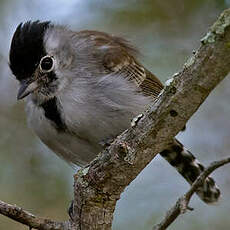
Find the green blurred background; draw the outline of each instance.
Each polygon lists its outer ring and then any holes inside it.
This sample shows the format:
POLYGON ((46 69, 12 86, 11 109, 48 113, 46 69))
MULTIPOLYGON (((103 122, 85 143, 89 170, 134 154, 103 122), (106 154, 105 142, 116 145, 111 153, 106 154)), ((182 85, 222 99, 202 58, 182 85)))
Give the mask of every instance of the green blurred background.
MULTIPOLYGON (((199 47, 200 40, 205 34, 208 28, 216 19, 222 10, 230 6, 230 0, 125 0, 90 0, 52 0, 48 1, 0 0, 0 127, 0 199, 11 204, 16 204, 37 215, 48 217, 58 220, 64 220, 68 218, 66 210, 73 195, 73 178, 74 170, 45 147, 27 126, 23 102, 16 102, 17 83, 8 69, 8 54, 11 37, 18 23, 28 20, 51 20, 57 23, 64 24, 75 30, 86 29, 101 30, 125 37, 138 47, 142 54, 140 60, 164 82, 180 69, 193 50, 199 47)), ((113 225, 113 230, 150 230, 153 224, 160 221, 168 208, 172 206, 178 197, 186 191, 189 187, 180 175, 160 157, 156 157, 126 190, 117 205, 113 225)), ((205 164, 230 154, 230 123, 228 119, 230 115, 230 81, 227 77, 211 94, 206 101, 188 123, 186 131, 177 137, 205 164)), ((193 230, 197 229, 212 230, 226 230, 230 228, 230 221, 229 217, 230 209, 230 166, 226 166, 214 173, 214 177, 218 183, 223 193, 222 199, 217 206, 206 206, 195 195, 190 205, 196 209, 177 219, 169 229, 176 230, 193 230)), ((23 230, 29 228, 0 215, 0 230, 23 230)))

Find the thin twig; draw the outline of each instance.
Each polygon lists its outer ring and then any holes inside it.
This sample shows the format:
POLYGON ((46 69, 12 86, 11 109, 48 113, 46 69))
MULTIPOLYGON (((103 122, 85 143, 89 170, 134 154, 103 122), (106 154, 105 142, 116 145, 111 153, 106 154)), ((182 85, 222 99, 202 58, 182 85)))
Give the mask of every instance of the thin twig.
POLYGON ((230 157, 227 158, 219 161, 216 161, 210 164, 196 180, 192 185, 188 192, 178 199, 175 205, 167 212, 165 218, 160 222, 162 223, 156 224, 153 228, 153 230, 164 230, 181 214, 185 213, 186 210, 191 210, 188 206, 190 200, 192 196, 204 181, 213 171, 222 166, 228 163, 230 163, 230 157))
POLYGON ((68 222, 57 222, 49 219, 38 217, 30 213, 15 205, 11 205, 6 203, 2 201, 0 201, 0 214, 4 215, 14 220, 30 227, 30 229, 49 230, 66 230, 70 229, 69 227, 70 223, 68 222))

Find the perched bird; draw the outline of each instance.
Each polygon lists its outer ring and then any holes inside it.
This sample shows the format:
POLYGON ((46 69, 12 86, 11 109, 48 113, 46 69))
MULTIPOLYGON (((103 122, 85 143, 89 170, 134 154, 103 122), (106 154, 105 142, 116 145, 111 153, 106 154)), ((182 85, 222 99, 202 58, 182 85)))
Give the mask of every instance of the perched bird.
MULTIPOLYGON (((29 21, 19 25, 13 36, 9 54, 9 65, 20 85, 17 99, 27 98, 26 108, 29 125, 43 142, 60 157, 73 164, 84 166, 94 159, 103 148, 102 143, 115 137, 130 126, 131 119, 145 110, 150 103, 154 101, 164 87, 157 77, 140 64, 137 58, 138 52, 125 39, 102 32, 88 30, 75 32, 63 26, 52 24, 51 22, 29 21)), ((178 140, 174 139, 173 144, 160 153, 191 185, 205 168, 195 159, 195 158, 178 140)), ((220 196, 220 192, 213 179, 208 176, 197 192, 198 196, 206 203, 216 202, 220 196)))

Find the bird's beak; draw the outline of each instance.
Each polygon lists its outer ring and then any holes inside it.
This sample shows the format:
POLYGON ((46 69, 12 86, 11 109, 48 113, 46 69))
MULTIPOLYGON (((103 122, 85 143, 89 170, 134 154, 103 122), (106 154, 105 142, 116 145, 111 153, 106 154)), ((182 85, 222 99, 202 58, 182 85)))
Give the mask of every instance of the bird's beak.
POLYGON ((31 93, 35 91, 39 86, 36 80, 31 82, 32 81, 28 81, 24 80, 26 81, 21 81, 20 83, 20 87, 18 91, 17 97, 17 101, 18 100, 22 99, 27 96, 31 93))

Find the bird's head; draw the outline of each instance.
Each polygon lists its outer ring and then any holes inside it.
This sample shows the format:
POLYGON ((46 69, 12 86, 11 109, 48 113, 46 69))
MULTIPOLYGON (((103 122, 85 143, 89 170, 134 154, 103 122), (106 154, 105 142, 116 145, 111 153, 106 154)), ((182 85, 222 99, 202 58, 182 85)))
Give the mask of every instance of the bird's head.
POLYGON ((13 36, 10 48, 9 59, 9 65, 12 72, 20 83, 20 87, 16 98, 21 99, 31 94, 35 96, 33 97, 39 98, 43 101, 53 97, 60 87, 60 81, 61 77, 59 72, 60 62, 68 61, 69 58, 64 57, 60 61, 60 50, 67 44, 62 43, 55 38, 55 34, 51 32, 54 25, 47 21, 46 22, 34 21, 35 22, 27 21, 29 22, 19 24, 13 36), (49 37, 51 37, 52 41, 50 44, 49 37))

